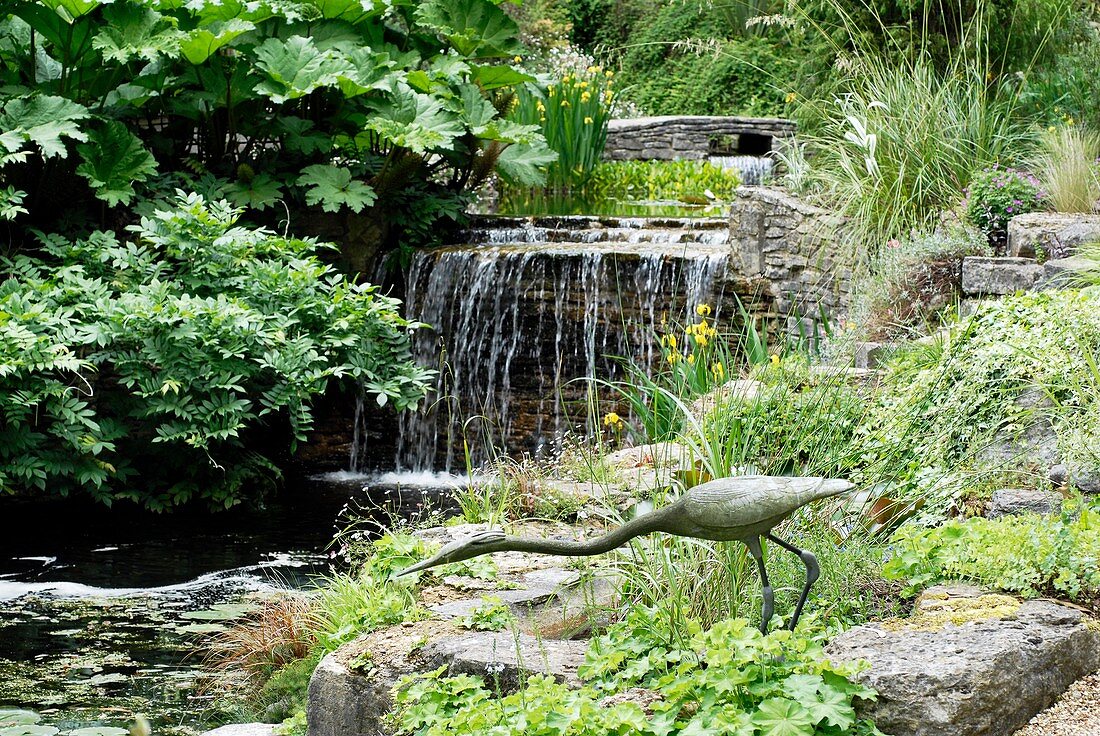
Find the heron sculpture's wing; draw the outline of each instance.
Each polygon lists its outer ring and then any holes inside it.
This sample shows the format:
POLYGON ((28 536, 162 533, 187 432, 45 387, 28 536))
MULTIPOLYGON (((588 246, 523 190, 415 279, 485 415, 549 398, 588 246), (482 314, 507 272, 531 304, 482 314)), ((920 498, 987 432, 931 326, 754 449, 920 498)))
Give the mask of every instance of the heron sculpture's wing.
POLYGON ((708 529, 729 529, 756 526, 789 514, 802 505, 820 497, 832 495, 845 489, 832 490, 831 484, 842 484, 845 488, 851 486, 843 481, 834 481, 821 478, 797 478, 762 476, 742 476, 715 480, 693 487, 686 494, 685 511, 691 522, 708 529))

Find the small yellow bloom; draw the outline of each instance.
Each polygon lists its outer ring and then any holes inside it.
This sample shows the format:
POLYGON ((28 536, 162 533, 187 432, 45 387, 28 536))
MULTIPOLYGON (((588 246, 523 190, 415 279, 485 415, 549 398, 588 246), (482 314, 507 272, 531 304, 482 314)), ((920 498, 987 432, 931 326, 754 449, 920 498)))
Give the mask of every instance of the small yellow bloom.
POLYGON ((522 61, 522 57, 518 55, 516 55, 513 59, 514 63, 519 63, 522 61))
POLYGON ((776 366, 780 364, 781 360, 780 356, 776 353, 770 354, 770 359, 771 365, 776 366))
POLYGON ((605 72, 605 74, 606 78, 610 79, 614 76, 614 72, 610 70, 609 70, 605 72))
POLYGON ((677 348, 677 340, 675 336, 671 334, 667 334, 662 339, 662 343, 673 349, 677 348))
POLYGON ((586 89, 589 85, 587 81, 581 81, 576 84, 576 87, 582 89, 586 89))
POLYGON ((705 347, 708 343, 708 338, 703 335, 696 335, 695 340, 696 344, 701 347, 705 347))
POLYGON ((587 125, 591 125, 594 122, 592 117, 587 115, 584 119, 584 123, 587 125))
POLYGON ((797 95, 795 92, 791 92, 786 95, 785 100, 788 104, 793 102, 797 99, 797 95))
POLYGON ((539 112, 543 112, 545 111, 545 107, 541 100, 537 101, 536 102, 536 108, 539 112))
POLYGON ((591 93, 587 91, 584 91, 581 96, 581 101, 582 103, 586 103, 590 100, 591 96, 591 93))
POLYGON ((722 378, 725 374, 725 370, 723 364, 720 362, 715 362, 711 367, 711 371, 716 378, 722 378))
POLYGON ((689 354, 686 359, 689 364, 694 365, 695 361, 695 355, 693 354, 689 354))
POLYGON ((666 356, 666 360, 672 365, 677 364, 681 360, 681 356, 678 352, 670 351, 666 356))
POLYGON ((590 66, 586 69, 589 74, 593 74, 599 72, 598 67, 594 66, 590 66))
POLYGON ((556 95, 555 94, 556 89, 553 85, 548 88, 548 96, 552 97, 556 95))
MULTIPOLYGON (((712 308, 707 304, 701 304, 696 307, 696 313, 699 315, 704 317, 712 315, 712 308)), ((705 325, 705 319, 704 322, 705 325)))
POLYGON ((623 422, 620 416, 614 412, 610 412, 604 415, 603 422, 603 426, 617 430, 621 430, 623 426, 623 422))
POLYGON ((562 99, 560 102, 560 106, 563 107, 569 107, 570 103, 566 99, 562 99))

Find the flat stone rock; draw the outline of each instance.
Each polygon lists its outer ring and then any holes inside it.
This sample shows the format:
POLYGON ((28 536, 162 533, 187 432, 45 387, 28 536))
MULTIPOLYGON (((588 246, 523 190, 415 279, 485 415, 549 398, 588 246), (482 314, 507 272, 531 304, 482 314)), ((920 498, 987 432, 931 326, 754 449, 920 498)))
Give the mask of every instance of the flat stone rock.
MULTIPOLYGON (((531 586, 523 589, 503 590, 497 590, 487 594, 497 597, 514 609, 521 609, 525 607, 531 607, 547 603, 557 597, 557 588, 545 586, 531 586)), ((430 606, 429 610, 445 618, 461 618, 470 615, 485 605, 485 601, 481 598, 471 598, 458 600, 436 605, 430 606)))
POLYGON ((990 519, 1011 515, 1018 515, 1026 513, 1049 514, 1059 509, 1063 498, 1059 493, 1035 489, 1001 489, 993 492, 986 515, 990 519))
POLYGON ((468 635, 445 638, 425 645, 419 656, 433 669, 446 665, 448 675, 466 674, 483 677, 489 683, 505 692, 515 691, 532 674, 550 675, 560 682, 580 685, 576 673, 583 660, 589 643, 582 641, 540 639, 527 634, 503 631, 472 633, 468 635))
POLYGON ((968 295, 1007 295, 1022 291, 1034 289, 1044 274, 1043 267, 1030 258, 1004 258, 969 256, 962 259, 962 291, 968 295))
POLYGON ((201 736, 275 736, 279 724, 253 723, 244 723, 242 724, 228 724, 206 732, 201 736))
POLYGON ((872 341, 858 342, 855 347, 854 363, 857 369, 868 370, 876 369, 884 360, 889 354, 892 349, 891 344, 872 341))
POLYGON ((1009 252, 1014 256, 1035 257, 1040 254, 1050 259, 1061 259, 1073 254, 1080 245, 1100 240, 1100 215, 1079 213, 1055 213, 1037 212, 1016 216, 1009 221, 1007 231, 1009 252))
POLYGON ((688 447, 674 442, 663 442, 640 445, 622 449, 607 454, 604 459, 610 467, 618 469, 651 468, 691 469, 694 465, 694 455, 688 447))
POLYGON ((1049 260, 1043 264, 1043 275, 1038 285, 1042 289, 1076 288, 1084 284, 1082 273, 1091 270, 1095 272, 1097 265, 1094 261, 1080 257, 1071 257, 1063 259, 1049 260))
MULTIPOLYGON (((836 637, 825 650, 833 661, 866 660, 871 666, 857 677, 878 692, 878 700, 859 704, 860 715, 873 719, 880 730, 893 736, 1004 736, 1023 726, 1029 719, 1055 701, 1074 681, 1096 670, 1100 663, 1100 635, 1082 611, 1047 601, 1029 601, 1015 606, 1015 600, 1004 596, 989 596, 996 599, 999 615, 923 629, 888 623, 859 626, 836 637)), ((945 608, 948 597, 927 599, 925 611, 945 608)))
POLYGON ((1086 495, 1100 495, 1100 468, 1086 468, 1067 464, 1059 463, 1050 467, 1049 476, 1051 482, 1058 486, 1075 488, 1086 495))

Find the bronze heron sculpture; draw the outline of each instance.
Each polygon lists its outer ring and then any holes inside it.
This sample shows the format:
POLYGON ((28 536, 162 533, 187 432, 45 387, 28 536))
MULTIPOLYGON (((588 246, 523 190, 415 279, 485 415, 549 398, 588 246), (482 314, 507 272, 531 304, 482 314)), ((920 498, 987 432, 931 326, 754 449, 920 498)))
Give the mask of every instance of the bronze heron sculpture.
POLYGON ((397 576, 408 575, 434 566, 460 561, 495 552, 516 551, 564 556, 587 556, 601 554, 621 546, 633 538, 655 532, 716 541, 739 541, 745 544, 757 564, 762 584, 763 600, 761 631, 766 633, 774 605, 774 594, 768 579, 761 547, 761 537, 765 537, 798 556, 806 567, 806 579, 788 628, 795 628, 813 584, 821 576, 816 556, 772 535, 772 529, 802 506, 816 500, 844 493, 854 487, 848 481, 813 477, 740 476, 715 480, 692 487, 671 504, 636 517, 602 536, 583 541, 511 537, 498 530, 487 531, 447 544, 434 556, 402 570, 397 576))

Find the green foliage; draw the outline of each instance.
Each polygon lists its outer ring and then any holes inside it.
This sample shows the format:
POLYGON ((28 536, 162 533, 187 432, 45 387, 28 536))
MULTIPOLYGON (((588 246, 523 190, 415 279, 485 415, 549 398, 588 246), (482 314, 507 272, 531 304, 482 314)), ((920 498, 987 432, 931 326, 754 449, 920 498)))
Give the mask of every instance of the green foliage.
POLYGON ((1039 181, 1031 175, 995 165, 975 175, 966 191, 966 214, 969 221, 987 234, 1004 232, 1010 219, 1014 216, 1040 209, 1044 203, 1044 194, 1039 188, 1039 181))
POLYGON ((813 110, 813 133, 807 138, 815 153, 810 178, 824 202, 852 218, 845 230, 857 256, 873 258, 888 240, 904 237, 912 231, 929 232, 936 226, 942 210, 952 208, 975 170, 1007 159, 1022 148, 1027 136, 1014 117, 1015 102, 998 98, 988 85, 986 66, 961 59, 950 69, 941 73, 925 58, 903 65, 869 55, 852 64, 852 70, 841 86, 841 95, 813 110))
POLYGON ((903 581, 915 592, 943 580, 961 579, 1031 597, 1053 595, 1095 604, 1100 596, 1100 570, 1095 563, 1100 556, 1100 513, 1095 506, 1069 506, 1056 518, 1034 515, 1008 516, 993 520, 982 518, 949 521, 936 528, 922 528, 912 525, 903 526, 892 538, 893 554, 883 569, 886 576, 903 581))
POLYGON ((725 620, 706 630, 668 604, 657 607, 633 607, 624 621, 593 642, 579 675, 589 683, 575 690, 544 676, 531 677, 521 692, 495 700, 482 682, 468 676, 444 678, 441 671, 403 681, 398 690, 396 721, 402 734, 433 736, 437 734, 568 734, 578 736, 732 733, 744 736, 811 736, 815 734, 878 734, 872 723, 855 718, 854 698, 873 698, 875 693, 849 680, 855 669, 829 665, 818 642, 783 631, 766 637, 742 619, 725 620), (624 692, 635 686, 655 693, 646 710, 628 699, 601 703, 603 696, 624 692))
POLYGON ((412 326, 399 317, 396 300, 379 295, 375 286, 353 284, 320 262, 317 242, 280 238, 269 231, 235 226, 239 212, 224 202, 208 203, 196 195, 180 196, 175 209, 160 210, 134 227, 135 239, 126 243, 103 231, 75 243, 56 236, 44 239, 41 256, 20 255, 4 262, 10 277, 0 285, 0 399, 4 421, 0 431, 0 483, 5 491, 46 491, 57 494, 88 493, 105 504, 124 497, 159 510, 197 498, 224 508, 240 501, 248 483, 276 474, 273 461, 258 452, 262 444, 285 447, 303 440, 312 426, 311 400, 338 382, 359 382, 382 404, 402 409, 415 405, 424 394, 429 373, 411 364, 407 331, 412 326))
POLYGON ((731 4, 691 0, 684 2, 655 4, 641 13, 626 44, 622 48, 620 83, 625 97, 651 114, 756 115, 777 115, 783 112, 800 65, 797 53, 792 53, 792 38, 744 37, 744 29, 731 24, 728 14, 731 4))
POLYGON ((498 596, 482 596, 480 605, 461 620, 461 625, 465 628, 477 631, 498 631, 508 628, 516 621, 509 606, 498 596))
MULTIPOLYGON (((874 403, 855 436, 859 452, 877 460, 858 470, 853 480, 871 485, 885 479, 898 497, 933 518, 941 518, 963 500, 964 489, 981 486, 983 474, 998 470, 980 459, 995 434, 1017 437, 1035 422, 1049 422, 1054 431, 1062 457, 1068 463, 1092 464, 1098 428, 1095 421, 1100 376, 1095 368, 1100 349, 1099 292, 1089 289, 1022 293, 987 304, 938 343, 910 348, 891 359, 874 403)), ((1038 471, 1012 459, 1006 467, 1027 472, 1038 471)))
POLYGON ((851 321, 862 330, 862 334, 872 340, 889 339, 935 329, 953 314, 952 309, 961 297, 961 258, 973 255, 986 256, 993 255, 986 237, 972 228, 943 226, 931 233, 916 233, 904 238, 888 241, 875 260, 870 271, 860 275, 852 290, 853 302, 850 312, 851 321))
POLYGON ((0 174, 13 191, 27 192, 23 214, 8 206, 5 217, 26 225, 53 226, 59 207, 103 225, 115 222, 91 196, 111 207, 130 204, 138 195, 163 195, 158 171, 174 184, 210 179, 239 205, 265 209, 279 199, 332 212, 386 214, 391 227, 379 236, 389 247, 435 242, 445 223, 461 219, 461 206, 419 208, 420 201, 458 198, 490 174, 500 158, 524 169, 525 178, 537 182, 547 161, 545 143, 533 129, 519 134, 499 114, 515 85, 533 80, 504 61, 519 49, 517 25, 492 0, 410 3, 337 0, 243 3, 137 0, 62 2, 34 0, 0 4, 0 81, 6 92, 0 117, 0 174), (421 209, 427 209, 432 226, 420 228, 421 209))
MULTIPOLYGON (((529 84, 519 88, 508 117, 512 121, 541 130, 550 150, 558 155, 549 164, 546 181, 548 187, 557 189, 582 188, 597 168, 605 144, 613 94, 612 72, 594 66, 543 85, 529 84)), ((522 184, 529 183, 529 179, 513 176, 506 167, 501 169, 503 173, 522 184)), ((505 164, 514 165, 510 158, 505 158, 505 164)))
POLYGON ((585 190, 585 195, 597 199, 642 200, 673 200, 694 203, 707 203, 714 200, 729 201, 740 182, 740 177, 737 171, 716 166, 707 161, 682 160, 678 161, 621 161, 601 163, 595 170, 585 190))

